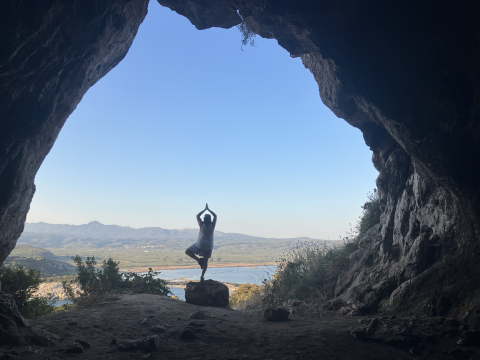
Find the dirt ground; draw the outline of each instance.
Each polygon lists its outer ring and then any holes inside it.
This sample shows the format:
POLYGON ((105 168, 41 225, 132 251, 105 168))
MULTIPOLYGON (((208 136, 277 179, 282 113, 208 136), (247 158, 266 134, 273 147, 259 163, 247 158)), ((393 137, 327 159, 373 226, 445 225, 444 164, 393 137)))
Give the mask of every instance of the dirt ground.
POLYGON ((142 294, 140 295, 127 295, 118 301, 99 304, 91 308, 78 310, 46 316, 30 321, 33 326, 42 328, 58 336, 49 347, 6 347, 0 348, 3 358, 38 359, 48 360, 61 359, 273 359, 386 359, 390 360, 414 358, 443 359, 452 359, 446 352, 424 356, 414 356, 406 350, 400 350, 380 343, 359 341, 350 334, 351 328, 359 326, 360 317, 327 316, 319 318, 313 318, 292 316, 287 322, 267 322, 259 314, 247 313, 224 308, 195 306, 169 297, 142 294), (165 332, 158 333, 160 340, 160 348, 153 352, 132 351, 128 352, 120 352, 114 342, 125 340, 141 340, 147 336, 157 334, 149 328, 157 324, 164 325, 165 332), (180 338, 179 333, 193 320, 188 317, 196 311, 203 311, 208 317, 204 320, 194 320, 205 329, 195 333, 196 338, 188 341, 180 338), (68 346, 80 339, 91 345, 83 354, 73 354, 67 353, 68 346), (148 324, 141 324, 146 317, 148 324))

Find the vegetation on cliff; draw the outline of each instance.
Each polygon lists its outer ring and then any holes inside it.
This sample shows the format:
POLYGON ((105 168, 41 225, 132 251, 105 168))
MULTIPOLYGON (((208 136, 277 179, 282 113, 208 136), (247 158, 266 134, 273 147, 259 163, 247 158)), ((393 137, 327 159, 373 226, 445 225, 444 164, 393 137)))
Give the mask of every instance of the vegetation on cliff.
POLYGON ((32 318, 53 313, 55 309, 54 303, 45 298, 39 297, 35 297, 34 294, 38 289, 39 285, 43 282, 40 271, 39 271, 21 266, 9 267, 1 267, 0 270, 1 290, 6 293, 13 295, 13 297, 18 309, 23 316, 27 318, 32 318))
POLYGON ((255 40, 256 34, 250 30, 245 22, 243 17, 242 17, 239 12, 239 15, 242 20, 242 21, 238 26, 237 24, 237 29, 241 32, 242 36, 242 37, 241 44, 242 42, 241 49, 242 49, 248 45, 253 46, 255 46, 255 40))
POLYGON ((281 304, 293 300, 301 300, 307 302, 324 303, 335 296, 335 286, 348 256, 357 250, 359 242, 368 231, 380 221, 380 203, 378 193, 376 189, 371 193, 367 194, 367 200, 363 206, 361 215, 355 226, 350 228, 340 245, 332 245, 325 243, 298 242, 294 247, 283 255, 278 263, 276 273, 271 279, 264 281, 263 294, 264 292, 263 302, 267 305, 281 304))
POLYGON ((378 192, 375 190, 367 195, 367 200, 362 207, 362 212, 357 222, 341 240, 341 244, 333 244, 325 242, 316 243, 305 241, 298 242, 279 259, 275 274, 269 279, 265 279, 262 286, 245 284, 240 287, 231 295, 230 307, 244 309, 263 306, 282 305, 295 300, 300 300, 307 303, 322 304, 335 296, 335 287, 346 260, 358 247, 359 242, 372 227, 379 223, 381 213, 378 192))

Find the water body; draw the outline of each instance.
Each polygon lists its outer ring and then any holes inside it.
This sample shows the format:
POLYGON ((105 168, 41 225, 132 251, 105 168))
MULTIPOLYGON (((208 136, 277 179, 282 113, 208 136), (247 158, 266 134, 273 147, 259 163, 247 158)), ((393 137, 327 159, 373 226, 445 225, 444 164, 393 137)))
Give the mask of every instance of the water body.
MULTIPOLYGON (((204 278, 222 282, 226 282, 242 284, 246 283, 255 284, 261 284, 264 279, 270 274, 274 273, 275 266, 261 266, 257 267, 234 267, 212 268, 208 268, 204 278)), ((171 281, 180 280, 185 280, 189 281, 194 280, 200 280, 201 270, 200 268, 196 269, 183 269, 161 270, 157 278, 171 281)), ((170 291, 181 299, 184 300, 184 288, 170 288, 170 291)), ((71 302, 70 300, 56 300, 56 307, 71 302)))
MULTIPOLYGON (((255 284, 261 284, 262 282, 268 275, 273 273, 275 268, 274 266, 262 266, 258 267, 234 267, 212 268, 208 268, 204 278, 222 282, 226 282, 242 284, 246 283, 255 284)), ((162 279, 171 281, 180 280, 200 280, 201 270, 200 268, 196 269, 184 269, 162 270, 158 277, 162 279)), ((172 293, 182 299, 184 299, 184 288, 170 288, 172 293)))
POLYGON ((55 306, 60 306, 66 304, 71 304, 72 302, 68 299, 64 300, 55 300, 55 306))

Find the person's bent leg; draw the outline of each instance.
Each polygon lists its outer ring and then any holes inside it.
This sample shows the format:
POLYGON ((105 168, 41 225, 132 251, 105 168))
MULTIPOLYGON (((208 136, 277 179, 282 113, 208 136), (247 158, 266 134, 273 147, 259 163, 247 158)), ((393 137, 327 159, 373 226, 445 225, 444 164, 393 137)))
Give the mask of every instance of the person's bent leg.
POLYGON ((204 279, 204 275, 208 267, 208 260, 209 260, 208 258, 204 258, 204 262, 202 270, 201 280, 203 281, 204 279))
POLYGON ((188 248, 185 250, 185 254, 190 257, 197 261, 198 263, 200 259, 195 255, 195 253, 188 248))

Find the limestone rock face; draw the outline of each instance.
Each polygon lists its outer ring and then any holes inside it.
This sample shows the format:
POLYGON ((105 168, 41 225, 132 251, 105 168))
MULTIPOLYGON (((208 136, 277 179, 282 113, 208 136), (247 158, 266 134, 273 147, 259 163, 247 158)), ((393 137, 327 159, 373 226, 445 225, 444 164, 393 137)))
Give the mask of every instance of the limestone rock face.
POLYGON ((35 331, 22 316, 18 310, 12 295, 0 292, 0 345, 7 345, 12 346, 17 345, 36 344, 34 345, 44 346, 48 345, 48 333, 41 331, 35 331))
POLYGON ((228 306, 229 302, 229 292, 228 288, 225 284, 212 280, 206 280, 201 282, 188 282, 185 289, 185 298, 186 302, 193 304, 207 306, 217 306, 224 307, 228 306))
POLYGON ((34 181, 35 174, 54 143, 66 119, 76 107, 86 91, 124 58, 147 11, 148 0, 104 0, 67 1, 57 0, 42 2, 27 0, 1 2, 0 7, 0 83, 0 265, 13 249, 23 229, 27 212, 35 190, 34 181))
MULTIPOLYGON (((479 303, 480 217, 480 108, 480 37, 480 6, 475 1, 406 3, 401 1, 359 0, 322 1, 272 0, 228 0, 217 12, 218 17, 226 17, 229 11, 226 3, 239 10, 250 29, 264 38, 275 38, 294 58, 299 56, 318 82, 321 99, 334 113, 362 131, 366 143, 373 152, 372 161, 380 173, 377 180, 382 212, 380 224, 372 229, 361 242, 359 250, 351 256, 337 285, 336 297, 329 305, 353 314, 364 314, 377 311, 415 313, 423 315, 450 315, 459 318, 479 303)), ((203 2, 196 0, 157 0, 197 23, 197 18, 184 10, 194 8, 203 2)))

